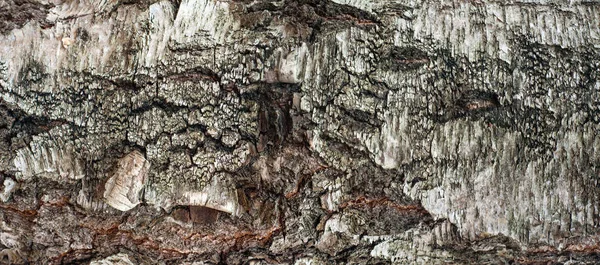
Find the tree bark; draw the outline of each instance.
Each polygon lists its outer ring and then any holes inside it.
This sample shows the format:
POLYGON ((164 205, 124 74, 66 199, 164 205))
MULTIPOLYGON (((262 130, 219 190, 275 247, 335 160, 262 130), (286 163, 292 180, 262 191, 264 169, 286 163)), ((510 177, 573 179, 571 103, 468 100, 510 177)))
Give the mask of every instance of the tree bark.
POLYGON ((27 264, 499 264, 596 263, 600 261, 599 205, 600 195, 600 5, 595 1, 532 1, 316 0, 249 1, 183 0, 6 0, 0 3, 0 212, 0 263, 27 264))

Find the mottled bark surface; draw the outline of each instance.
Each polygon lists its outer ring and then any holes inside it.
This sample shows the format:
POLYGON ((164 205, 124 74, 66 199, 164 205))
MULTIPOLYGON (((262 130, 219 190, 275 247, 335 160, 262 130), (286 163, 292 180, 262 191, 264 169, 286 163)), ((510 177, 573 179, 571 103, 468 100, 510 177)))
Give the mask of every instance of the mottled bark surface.
POLYGON ((600 199, 600 3, 593 1, 551 1, 307 0, 292 1, 138 0, 3 0, 0 7, 0 263, 27 264, 497 264, 600 263, 599 203, 600 199))

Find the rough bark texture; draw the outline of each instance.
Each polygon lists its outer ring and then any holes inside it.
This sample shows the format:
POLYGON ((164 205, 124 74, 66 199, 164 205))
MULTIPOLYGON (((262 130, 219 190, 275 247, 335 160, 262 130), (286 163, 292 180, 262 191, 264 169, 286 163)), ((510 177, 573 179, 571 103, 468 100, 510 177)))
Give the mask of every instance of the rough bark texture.
POLYGON ((232 0, 2 0, 0 8, 0 263, 61 264, 494 264, 600 263, 600 185, 600 3, 592 1, 517 0, 513 1, 349 0, 232 0))

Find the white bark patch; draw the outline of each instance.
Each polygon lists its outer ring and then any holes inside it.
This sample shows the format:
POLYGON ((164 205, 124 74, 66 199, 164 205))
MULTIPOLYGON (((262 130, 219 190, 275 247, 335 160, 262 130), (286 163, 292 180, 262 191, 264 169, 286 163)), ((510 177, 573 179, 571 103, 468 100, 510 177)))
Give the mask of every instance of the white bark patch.
POLYGON ((6 178, 3 183, 4 189, 2 193, 0 193, 0 199, 2 202, 6 202, 9 200, 12 193, 17 187, 17 183, 12 179, 10 178, 6 178))
POLYGON ((435 248, 433 244, 435 241, 435 237, 430 231, 426 232, 419 228, 415 228, 406 231, 402 234, 396 235, 395 239, 386 240, 378 244, 371 250, 370 255, 373 257, 381 258, 390 260, 395 264, 438 264, 440 260, 444 260, 451 255, 447 251, 435 248))
POLYGON ((133 151, 118 161, 118 164, 114 174, 109 178, 105 185, 104 197, 107 204, 121 211, 127 211, 133 208, 140 203, 140 192, 143 188, 146 182, 150 164, 139 151, 133 151))
POLYGON ((227 175, 222 174, 218 174, 213 176, 211 181, 200 191, 190 191, 183 193, 184 200, 181 204, 185 205, 202 206, 235 215, 239 215, 238 211, 240 209, 235 189, 230 185, 231 181, 227 175))
POLYGON ((161 1, 150 6, 148 10, 149 14, 149 33, 147 37, 147 42, 140 58, 141 63, 146 66, 153 66, 158 62, 163 60, 168 41, 173 31, 173 24, 175 17, 173 5, 168 1, 161 1))
POLYGON ((174 43, 202 47, 214 47, 215 44, 222 44, 230 41, 230 37, 239 27, 239 22, 232 18, 230 11, 230 5, 228 2, 207 0, 186 0, 182 1, 174 22, 174 30, 171 39, 174 43))
POLYGON ((119 253, 120 254, 113 255, 101 260, 92 261, 89 265, 133 265, 134 263, 130 260, 128 255, 127 254, 119 253))
POLYGON ((387 169, 396 168, 401 164, 405 164, 410 162, 412 158, 412 153, 413 139, 410 138, 411 133, 408 124, 408 113, 406 109, 399 115, 395 115, 392 113, 386 113, 385 118, 386 121, 382 127, 380 134, 373 135, 366 143, 367 149, 372 153, 375 158, 374 161, 378 164, 387 169))
POLYGON ((55 180, 66 179, 81 179, 84 175, 82 162, 81 162, 72 145, 58 141, 47 140, 39 137, 34 137, 30 145, 17 151, 17 156, 14 158, 13 163, 17 171, 16 176, 18 180, 28 180, 34 177, 43 177, 55 180))
POLYGON ((63 46, 65 49, 69 48, 69 46, 73 45, 75 42, 76 41, 72 38, 68 37, 63 37, 61 41, 63 46))

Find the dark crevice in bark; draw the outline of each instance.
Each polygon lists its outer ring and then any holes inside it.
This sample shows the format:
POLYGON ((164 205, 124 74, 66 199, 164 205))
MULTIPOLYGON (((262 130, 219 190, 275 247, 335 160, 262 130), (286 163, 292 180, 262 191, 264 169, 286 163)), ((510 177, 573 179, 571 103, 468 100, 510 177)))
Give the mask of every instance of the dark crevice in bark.
POLYGON ((35 21, 39 23, 42 28, 48 28, 54 25, 45 19, 49 9, 53 8, 54 4, 42 4, 36 1, 30 0, 6 0, 1 10, 0 8, 0 34, 4 35, 8 33, 12 30, 21 28, 27 23, 31 21, 35 21))

